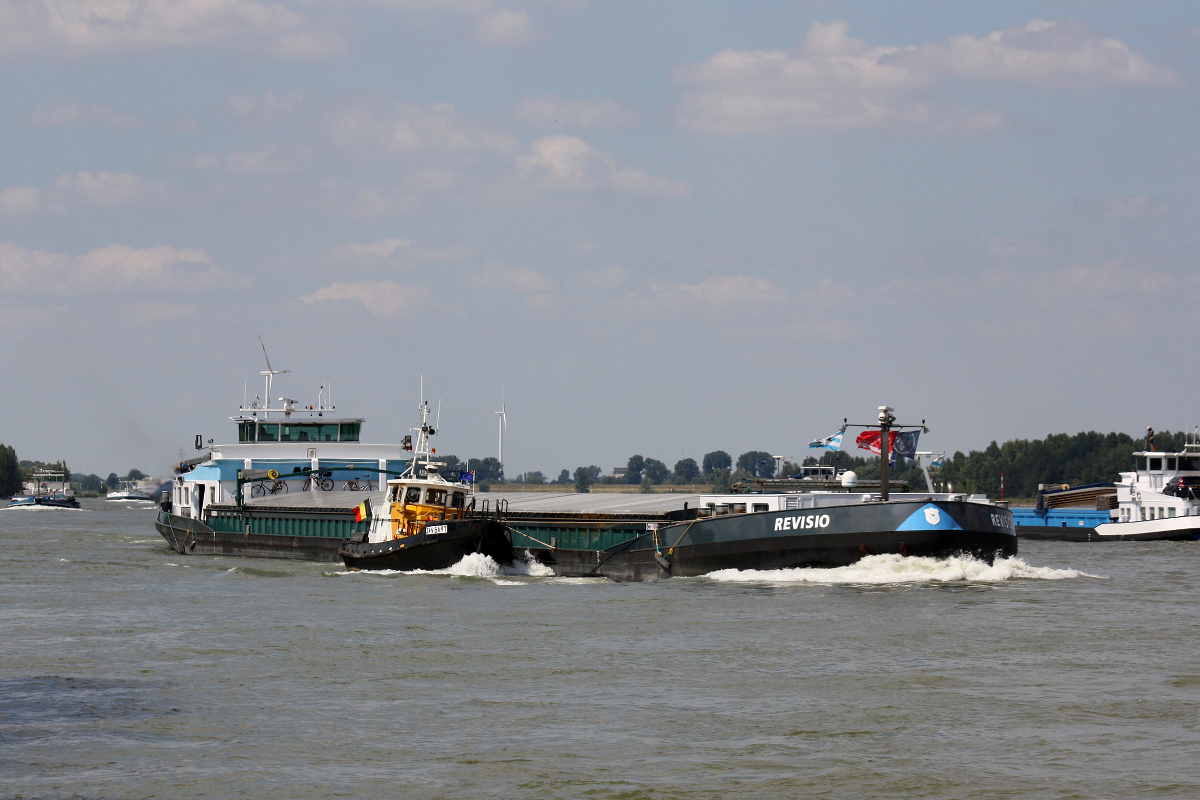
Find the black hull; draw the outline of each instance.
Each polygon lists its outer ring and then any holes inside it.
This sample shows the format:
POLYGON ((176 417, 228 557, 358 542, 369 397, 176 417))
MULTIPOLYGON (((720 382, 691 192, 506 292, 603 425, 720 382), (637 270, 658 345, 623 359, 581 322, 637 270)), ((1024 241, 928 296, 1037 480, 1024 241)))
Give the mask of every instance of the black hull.
POLYGON ((1012 528, 1011 513, 1003 508, 958 502, 937 503, 939 526, 909 527, 913 515, 934 504, 917 501, 859 506, 739 515, 673 524, 607 550, 574 550, 544 547, 520 547, 559 575, 570 577, 604 577, 619 581, 639 581, 702 575, 722 569, 771 570, 804 567, 840 567, 855 563, 865 556, 891 553, 941 558, 963 554, 991 562, 996 556, 1009 557, 1017 554, 1017 540, 1012 528), (777 520, 802 518, 814 515, 826 518, 826 524, 814 533, 776 530, 777 520))
POLYGON ((1017 534, 1020 539, 1080 542, 1100 541, 1104 538, 1112 537, 1098 537, 1095 528, 1086 527, 1024 526, 1017 527, 1017 534))
POLYGON ((355 570, 435 570, 449 568, 466 556, 475 553, 482 553, 501 563, 511 562, 514 557, 512 548, 499 525, 489 519, 470 519, 430 523, 429 529, 445 528, 444 532, 432 533, 422 532, 410 537, 378 543, 344 541, 338 553, 347 568, 355 570))
POLYGON ((277 558, 330 562, 339 562, 338 550, 344 540, 340 538, 257 534, 246 534, 215 531, 202 522, 159 510, 154 526, 176 553, 188 555, 220 555, 277 558))

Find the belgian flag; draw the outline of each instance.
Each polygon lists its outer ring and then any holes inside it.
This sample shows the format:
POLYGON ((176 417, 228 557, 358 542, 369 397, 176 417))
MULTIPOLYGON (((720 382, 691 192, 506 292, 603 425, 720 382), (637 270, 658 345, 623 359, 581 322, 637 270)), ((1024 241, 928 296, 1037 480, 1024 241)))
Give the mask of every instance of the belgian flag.
POLYGON ((371 514, 371 503, 370 498, 368 498, 354 508, 355 518, 355 522, 361 522, 370 518, 371 514))

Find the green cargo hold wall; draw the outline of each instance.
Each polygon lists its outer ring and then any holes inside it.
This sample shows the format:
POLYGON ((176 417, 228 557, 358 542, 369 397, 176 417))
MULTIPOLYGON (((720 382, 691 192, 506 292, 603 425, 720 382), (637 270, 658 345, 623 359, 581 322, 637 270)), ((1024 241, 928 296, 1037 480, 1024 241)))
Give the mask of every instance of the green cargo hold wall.
POLYGON ((248 512, 241 514, 215 511, 208 521, 208 525, 216 532, 284 536, 347 539, 357 530, 353 515, 346 513, 314 513, 310 511, 297 513, 277 512, 248 512))

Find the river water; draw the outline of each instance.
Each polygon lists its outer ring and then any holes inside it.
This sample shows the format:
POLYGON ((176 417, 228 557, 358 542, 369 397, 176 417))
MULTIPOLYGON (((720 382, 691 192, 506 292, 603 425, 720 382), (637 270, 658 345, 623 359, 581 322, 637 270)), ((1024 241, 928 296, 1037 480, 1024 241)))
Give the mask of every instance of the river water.
POLYGON ((1033 798, 1200 797, 1200 543, 1022 543, 1020 557, 995 564, 876 557, 844 570, 736 573, 644 584, 555 579, 474 560, 444 574, 349 574, 334 564, 174 555, 152 529, 153 510, 85 501, 85 511, 0 511, 0 797, 7 798, 620 798, 1033 798))

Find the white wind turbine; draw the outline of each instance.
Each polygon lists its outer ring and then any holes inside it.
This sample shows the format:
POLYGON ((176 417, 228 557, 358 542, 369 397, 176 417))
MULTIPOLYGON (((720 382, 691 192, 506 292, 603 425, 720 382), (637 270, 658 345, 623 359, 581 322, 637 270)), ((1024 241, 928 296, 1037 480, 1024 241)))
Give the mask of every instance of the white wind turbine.
POLYGON ((504 433, 506 429, 506 414, 503 387, 502 390, 502 409, 494 413, 498 416, 499 436, 499 461, 501 466, 503 466, 503 443, 504 433))

